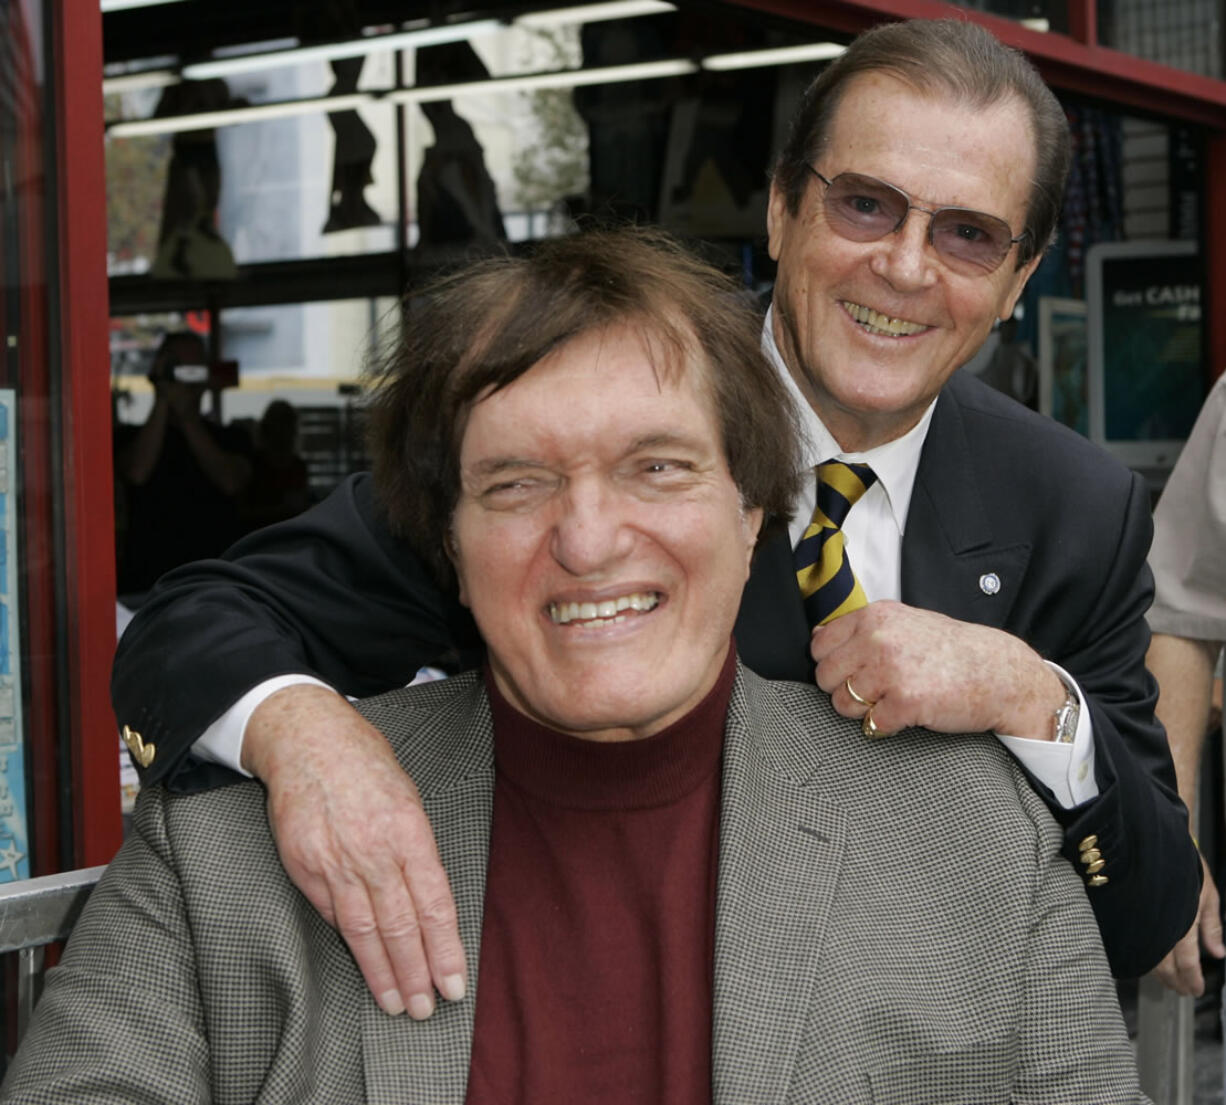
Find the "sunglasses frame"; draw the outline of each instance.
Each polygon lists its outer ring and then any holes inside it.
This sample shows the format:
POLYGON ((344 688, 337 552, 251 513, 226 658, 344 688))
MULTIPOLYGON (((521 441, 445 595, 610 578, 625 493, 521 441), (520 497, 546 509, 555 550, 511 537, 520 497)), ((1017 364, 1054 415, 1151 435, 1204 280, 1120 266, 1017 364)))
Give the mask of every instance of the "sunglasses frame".
POLYGON ((824 203, 834 182, 845 176, 851 176, 873 183, 898 195, 905 201, 906 207, 894 227, 875 238, 856 239, 848 238, 853 241, 878 241, 902 229, 912 211, 918 211, 929 216, 927 240, 947 264, 960 262, 986 275, 995 272, 1005 260, 1013 246, 1019 244, 1031 234, 1027 227, 1018 236, 1012 236, 1012 229, 1006 220, 986 212, 957 206, 944 206, 932 209, 915 204, 904 190, 886 181, 864 174, 844 171, 829 179, 805 161, 805 166, 826 188, 823 198, 824 203), (996 222, 1003 226, 1009 235, 1008 244, 994 264, 989 269, 971 260, 949 255, 934 242, 932 230, 935 218, 946 212, 961 213, 996 222))

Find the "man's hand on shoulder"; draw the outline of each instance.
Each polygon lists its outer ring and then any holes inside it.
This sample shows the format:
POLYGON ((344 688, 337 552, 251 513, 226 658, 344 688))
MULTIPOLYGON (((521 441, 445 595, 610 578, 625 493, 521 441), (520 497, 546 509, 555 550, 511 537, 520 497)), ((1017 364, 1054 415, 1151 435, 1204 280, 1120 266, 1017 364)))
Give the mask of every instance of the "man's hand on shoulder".
POLYGON ((1054 739, 1053 717, 1067 697, 1063 683, 1035 651, 1019 638, 998 629, 958 621, 944 615, 883 599, 814 630, 811 647, 818 684, 831 695, 834 708, 846 717, 863 718, 872 703, 872 721, 881 736, 915 725, 946 733, 989 731, 1036 740, 1054 739), (849 693, 848 680, 860 700, 849 693))
POLYGON ((243 766, 265 783, 270 823, 287 874, 326 920, 342 933, 379 1005, 390 1014, 406 1011, 419 1020, 433 1012, 435 987, 448 1000, 460 1000, 466 988, 466 970, 452 895, 415 784, 398 764, 384 737, 340 696, 316 685, 296 685, 276 692, 254 711, 244 735, 243 766))

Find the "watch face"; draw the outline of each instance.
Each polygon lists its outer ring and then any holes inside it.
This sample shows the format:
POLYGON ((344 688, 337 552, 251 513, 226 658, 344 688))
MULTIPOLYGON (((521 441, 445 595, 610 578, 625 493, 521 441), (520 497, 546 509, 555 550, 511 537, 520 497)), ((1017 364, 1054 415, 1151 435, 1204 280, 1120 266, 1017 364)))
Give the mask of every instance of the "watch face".
POLYGON ((1079 702, 1070 695, 1070 698, 1056 714, 1055 739, 1057 743, 1072 743, 1075 738, 1079 716, 1079 702))

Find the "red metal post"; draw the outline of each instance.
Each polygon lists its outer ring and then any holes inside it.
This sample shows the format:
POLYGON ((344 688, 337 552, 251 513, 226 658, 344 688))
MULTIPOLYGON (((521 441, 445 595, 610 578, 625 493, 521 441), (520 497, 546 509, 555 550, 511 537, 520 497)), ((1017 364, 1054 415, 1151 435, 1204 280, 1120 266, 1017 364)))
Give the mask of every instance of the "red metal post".
POLYGON ((57 0, 55 14, 55 77, 56 81, 59 241, 58 245, 64 446, 62 475, 66 502, 64 584, 68 593, 68 647, 71 678, 72 789, 75 864, 82 867, 108 862, 121 841, 118 741, 109 699, 109 675, 116 637, 113 491, 106 252, 106 195, 102 83, 102 23, 100 11, 70 0, 57 0))
POLYGON ((1088 47, 1096 46, 1098 41, 1097 14, 1097 0, 1067 0, 1067 12, 1069 28, 1069 36, 1076 42, 1088 47))

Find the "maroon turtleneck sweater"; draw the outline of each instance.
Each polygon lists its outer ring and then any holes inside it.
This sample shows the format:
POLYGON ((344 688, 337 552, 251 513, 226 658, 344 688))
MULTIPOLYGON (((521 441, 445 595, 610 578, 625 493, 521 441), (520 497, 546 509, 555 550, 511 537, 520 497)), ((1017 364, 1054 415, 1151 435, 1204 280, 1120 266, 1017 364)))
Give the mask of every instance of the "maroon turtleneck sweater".
POLYGON ((710 1105, 713 953, 722 742, 735 665, 732 649, 715 687, 695 709, 661 733, 639 741, 600 743, 563 735, 527 719, 508 704, 485 674, 494 724, 496 779, 467 1105, 607 1104, 710 1105))

